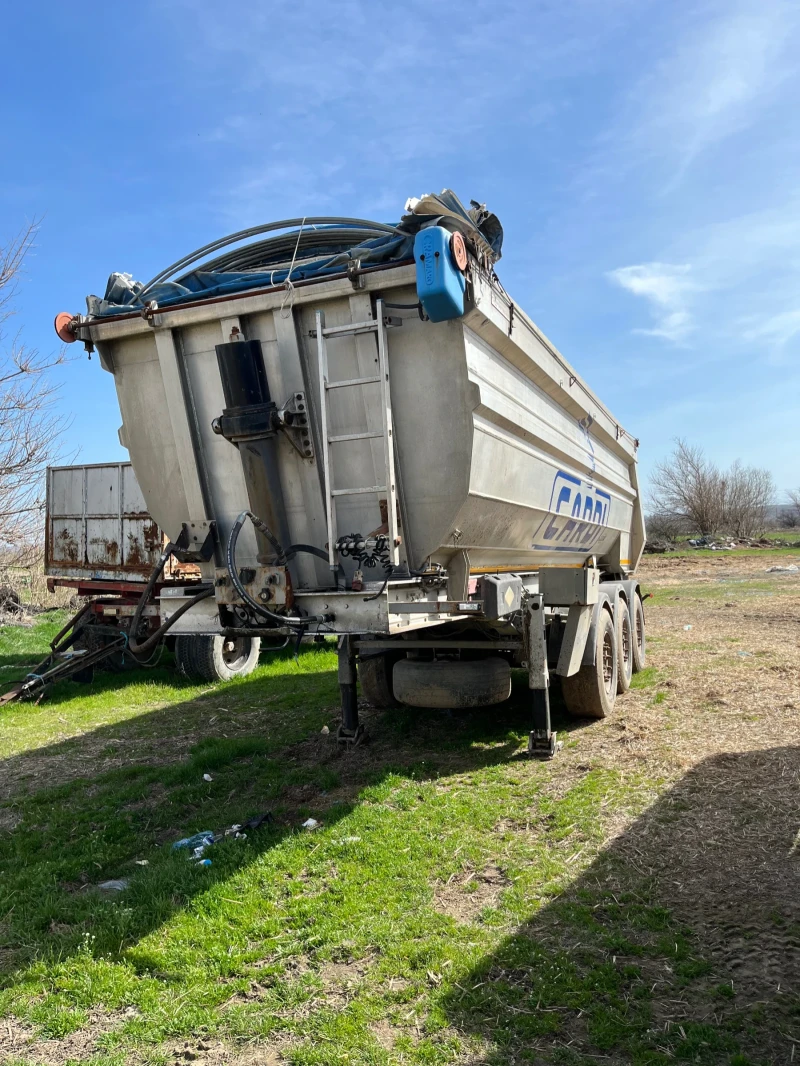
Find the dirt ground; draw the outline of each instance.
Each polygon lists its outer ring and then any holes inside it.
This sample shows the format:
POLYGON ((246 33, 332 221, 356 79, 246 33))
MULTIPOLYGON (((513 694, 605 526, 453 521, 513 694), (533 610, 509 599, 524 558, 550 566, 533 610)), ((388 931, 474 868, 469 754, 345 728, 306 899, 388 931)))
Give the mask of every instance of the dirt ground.
POLYGON ((658 803, 668 812, 644 819, 644 831, 621 837, 617 846, 656 879, 667 905, 704 933, 707 948, 723 970, 733 972, 738 1005, 761 1002, 773 996, 796 996, 800 989, 800 756, 800 573, 767 573, 769 565, 800 565, 800 558, 774 560, 721 554, 719 558, 645 558, 640 570, 641 580, 654 599, 647 601, 648 662, 657 672, 654 685, 630 692, 620 706, 622 713, 587 731, 587 745, 595 754, 637 761, 676 782, 658 803))

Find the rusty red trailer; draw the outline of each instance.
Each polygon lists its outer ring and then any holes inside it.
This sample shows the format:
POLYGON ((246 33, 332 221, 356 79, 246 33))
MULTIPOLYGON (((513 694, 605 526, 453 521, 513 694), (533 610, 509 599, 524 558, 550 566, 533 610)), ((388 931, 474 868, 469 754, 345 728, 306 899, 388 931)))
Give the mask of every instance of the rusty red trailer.
MULTIPOLYGON (((103 644, 116 647, 122 635, 142 640, 157 630, 163 621, 161 595, 194 596, 203 585, 199 567, 170 553, 157 581, 149 588, 147 601, 139 610, 139 632, 130 634, 130 627, 153 570, 158 564, 169 540, 150 514, 130 461, 50 467, 47 472, 45 540, 45 571, 49 591, 71 587, 77 596, 91 600, 81 614, 81 632, 76 645, 96 652, 103 644)), ((219 632, 182 635, 173 643, 180 672, 200 680, 218 680, 249 673, 257 663, 261 640, 248 636, 229 638, 219 632)))
POLYGON ((77 580, 144 582, 161 555, 163 534, 150 514, 130 462, 111 463, 49 467, 47 474, 47 506, 45 548, 45 570, 48 578, 65 578, 77 580))

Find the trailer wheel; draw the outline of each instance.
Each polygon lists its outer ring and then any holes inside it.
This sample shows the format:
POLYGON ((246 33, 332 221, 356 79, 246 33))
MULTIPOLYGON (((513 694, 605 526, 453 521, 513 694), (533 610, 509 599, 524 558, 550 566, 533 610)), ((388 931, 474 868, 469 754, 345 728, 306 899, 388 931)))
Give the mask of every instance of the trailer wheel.
POLYGON ((250 675, 258 663, 261 639, 257 637, 246 637, 230 638, 219 635, 178 635, 175 644, 175 657, 179 672, 189 679, 212 682, 250 675))
POLYGON ((627 692, 630 687, 633 669, 633 655, 634 635, 630 610, 626 602, 619 598, 616 611, 618 666, 617 689, 618 695, 627 692))
MULTIPOLYGON (((97 652, 118 639, 108 633, 99 631, 96 626, 89 623, 82 628, 74 644, 75 649, 84 649, 90 654, 97 652)), ((112 673, 119 673, 133 668, 137 665, 130 655, 124 655, 124 650, 121 645, 117 650, 107 657, 94 665, 93 671, 112 673)))
POLYGON ((21 602, 20 597, 14 588, 8 585, 0 586, 0 610, 4 610, 9 612, 15 612, 21 610, 21 602))
POLYGON ((610 612, 602 608, 596 630, 595 664, 583 665, 575 675, 561 678, 562 693, 567 710, 573 717, 601 719, 611 714, 617 696, 618 657, 615 625, 610 612))
POLYGON ((384 652, 386 653, 374 655, 360 660, 358 666, 358 675, 362 695, 372 707, 380 710, 401 707, 400 702, 395 698, 392 685, 392 672, 395 664, 401 657, 401 653, 384 652))
POLYGON ((632 667, 633 673, 637 673, 644 669, 646 662, 646 638, 644 610, 641 596, 637 591, 633 603, 633 662, 632 667))
POLYGON ((511 691, 511 675, 509 663, 497 655, 483 659, 468 661, 439 661, 429 662, 405 659, 397 663, 393 672, 393 687, 396 698, 406 705, 430 708, 459 709, 495 705, 509 698, 511 691))

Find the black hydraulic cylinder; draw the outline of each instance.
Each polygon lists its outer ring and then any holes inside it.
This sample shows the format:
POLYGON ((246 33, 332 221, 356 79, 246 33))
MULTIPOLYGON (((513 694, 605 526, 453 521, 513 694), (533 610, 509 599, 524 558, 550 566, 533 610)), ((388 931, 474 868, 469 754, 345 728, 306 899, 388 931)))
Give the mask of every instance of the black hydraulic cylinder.
MULTIPOLYGON (((277 458, 277 408, 271 398, 260 340, 243 340, 215 346, 226 406, 220 418, 214 421, 214 429, 239 448, 250 508, 266 525, 282 545, 286 546, 290 543, 277 458)), ((274 550, 262 533, 257 530, 258 562, 267 566, 274 558, 274 550)))
POLYGON ((246 340, 216 345, 216 350, 226 408, 231 409, 271 403, 271 399, 260 341, 247 341, 246 340))

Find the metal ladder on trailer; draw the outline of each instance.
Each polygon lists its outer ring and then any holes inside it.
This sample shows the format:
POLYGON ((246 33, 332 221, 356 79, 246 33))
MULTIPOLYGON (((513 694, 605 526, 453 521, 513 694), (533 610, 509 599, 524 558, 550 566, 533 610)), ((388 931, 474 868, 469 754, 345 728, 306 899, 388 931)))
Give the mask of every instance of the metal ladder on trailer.
POLYGON ((337 500, 342 497, 386 493, 388 534, 390 561, 394 567, 399 563, 399 545, 394 448, 387 342, 387 327, 401 325, 401 320, 385 317, 383 301, 377 300, 375 319, 341 326, 326 327, 324 312, 316 311, 316 332, 318 360, 323 468, 327 526, 329 563, 332 570, 338 569, 336 546, 339 538, 336 507, 337 500), (373 385, 380 386, 382 430, 329 435, 329 394, 332 390, 347 388, 364 388, 373 385), (384 484, 342 487, 334 487, 334 468, 330 446, 346 442, 382 438, 385 470, 384 484), (378 376, 329 381, 327 339, 376 333, 378 354, 378 376))

